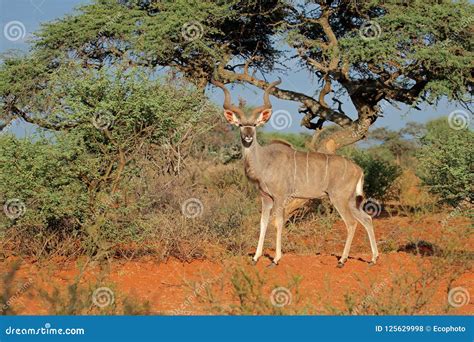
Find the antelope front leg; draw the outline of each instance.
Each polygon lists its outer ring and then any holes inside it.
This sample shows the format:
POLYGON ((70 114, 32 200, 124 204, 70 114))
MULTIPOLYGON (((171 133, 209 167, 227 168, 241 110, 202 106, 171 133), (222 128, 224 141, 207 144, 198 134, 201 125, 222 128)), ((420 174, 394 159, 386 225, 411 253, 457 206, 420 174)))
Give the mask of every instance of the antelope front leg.
POLYGON ((262 211, 260 223, 260 232, 258 244, 256 252, 253 258, 254 265, 256 263, 263 252, 263 248, 265 237, 266 232, 269 221, 271 211, 273 204, 272 198, 267 195, 262 193, 261 195, 262 201, 262 211))
POLYGON ((284 224, 284 207, 282 206, 277 206, 275 210, 275 214, 276 234, 276 246, 275 257, 271 265, 272 266, 273 266, 277 265, 282 256, 281 248, 282 242, 282 232, 284 224))

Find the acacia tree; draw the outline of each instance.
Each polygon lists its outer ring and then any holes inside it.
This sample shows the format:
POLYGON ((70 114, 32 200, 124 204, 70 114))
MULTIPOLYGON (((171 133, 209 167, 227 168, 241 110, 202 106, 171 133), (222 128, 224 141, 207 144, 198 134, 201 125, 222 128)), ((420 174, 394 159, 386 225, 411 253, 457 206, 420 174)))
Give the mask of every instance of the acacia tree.
POLYGON ((473 5, 466 0, 408 1, 386 1, 323 0, 303 1, 269 0, 172 1, 154 0, 96 0, 91 4, 83 6, 75 13, 42 26, 28 57, 4 57, 1 73, 7 76, 0 84, 0 97, 2 104, 2 118, 5 122, 18 117, 48 128, 66 128, 75 123, 54 121, 45 104, 47 100, 34 96, 43 92, 55 70, 72 61, 80 62, 83 68, 99 69, 117 64, 143 67, 154 71, 167 67, 204 89, 213 76, 226 83, 240 82, 264 88, 268 85, 265 74, 289 72, 288 60, 295 60, 307 69, 309 77, 316 76, 321 86, 306 93, 277 88, 273 94, 282 99, 295 101, 301 104, 302 126, 315 130, 317 138, 325 123, 332 122, 342 128, 320 140, 313 139, 314 148, 324 152, 331 152, 364 138, 369 128, 381 115, 380 101, 401 103, 416 107, 420 102, 434 103, 444 96, 468 107, 467 95, 472 94, 472 60, 473 5), (352 119, 345 112, 350 104, 357 110, 357 119, 352 119), (16 71, 23 75, 18 79, 16 71))
POLYGON ((369 139, 378 142, 382 143, 385 148, 395 157, 395 162, 399 167, 401 164, 402 156, 415 149, 416 145, 415 141, 407 139, 406 140, 404 136, 406 133, 404 129, 398 131, 394 131, 389 129, 385 127, 383 127, 372 130, 369 135, 369 139))

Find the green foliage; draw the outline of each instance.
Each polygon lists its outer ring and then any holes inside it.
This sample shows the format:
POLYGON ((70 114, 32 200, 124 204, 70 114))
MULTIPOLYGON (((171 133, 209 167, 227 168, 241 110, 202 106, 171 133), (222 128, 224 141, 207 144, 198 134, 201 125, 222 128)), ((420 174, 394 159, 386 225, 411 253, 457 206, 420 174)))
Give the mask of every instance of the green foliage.
POLYGON ((66 95, 61 94, 63 100, 61 109, 63 117, 60 121, 70 121, 79 123, 78 129, 85 132, 90 136, 89 140, 90 146, 109 154, 113 152, 128 155, 145 146, 152 145, 169 146, 173 145, 177 147, 185 140, 192 140, 192 137, 209 130, 209 118, 216 113, 215 109, 205 97, 187 84, 183 83, 175 85, 161 79, 154 79, 137 68, 131 69, 103 69, 99 71, 78 69, 66 70, 53 79, 52 86, 56 89, 69 89, 66 95), (74 72, 78 73, 72 79, 70 74, 74 72))
MULTIPOLYGON (((25 56, 4 56, 0 71, 0 101, 2 108, 1 120, 7 121, 20 115, 16 109, 23 109, 43 127, 49 120, 61 122, 61 105, 69 92, 54 89, 58 75, 70 69, 72 64, 79 63, 80 68, 89 70, 84 74, 72 71, 67 81, 91 77, 97 70, 141 66, 151 73, 159 72, 163 67, 172 69, 203 89, 216 71, 216 66, 221 66, 227 71, 218 76, 231 82, 242 81, 256 84, 255 80, 236 76, 233 72, 239 70, 251 59, 250 67, 266 74, 277 69, 290 56, 287 52, 298 48, 300 62, 319 78, 324 76, 330 63, 337 67, 329 72, 332 82, 338 83, 355 98, 373 108, 382 98, 411 105, 428 97, 433 101, 445 95, 458 101, 473 87, 471 78, 472 44, 469 34, 472 27, 472 5, 467 1, 412 1, 406 2, 376 1, 356 2, 348 0, 327 2, 326 10, 330 9, 330 28, 338 42, 327 44, 332 38, 323 30, 317 17, 321 14, 319 2, 309 1, 303 5, 281 0, 261 1, 236 0, 226 1, 196 1, 96 0, 79 8, 72 14, 43 25, 37 33, 31 51, 25 56), (359 30, 368 19, 377 22, 381 29, 381 36, 376 39, 363 39, 359 30), (343 73, 349 78, 341 83, 343 73)), ((284 98, 299 101, 304 97, 285 92, 284 98)))
POLYGON ((130 140, 151 143, 178 142, 189 128, 212 113, 212 109, 204 96, 182 82, 174 86, 155 76, 147 74, 140 68, 109 67, 98 70, 83 68, 75 62, 65 64, 45 76, 44 85, 40 87, 23 85, 23 89, 17 89, 19 83, 30 79, 35 65, 35 59, 10 60, 0 70, 3 81, 0 85, 0 94, 6 95, 18 90, 17 96, 21 97, 29 92, 28 102, 16 102, 19 109, 27 105, 30 120, 42 126, 45 121, 51 126, 60 128, 65 125, 88 130, 92 140, 101 140, 100 135, 104 136, 102 128, 108 128, 110 135, 106 137, 125 146, 130 146, 130 140), (20 70, 9 68, 8 65, 16 65, 20 70), (175 131, 178 126, 183 129, 175 131), (46 112, 47 120, 43 120, 46 112))
POLYGON ((382 201, 387 199, 388 191, 395 180, 401 173, 400 167, 392 163, 386 161, 374 155, 367 150, 352 148, 353 149, 347 148, 342 152, 349 157, 364 170, 364 192, 366 196, 377 199, 382 201))
POLYGON ((80 177, 94 177, 94 171, 97 167, 97 159, 87 154, 83 143, 77 139, 65 138, 60 135, 55 143, 51 139, 41 138, 34 140, 30 138, 19 139, 9 135, 0 136, 0 191, 2 203, 14 199, 18 199, 24 203, 26 208, 25 215, 18 219, 17 224, 29 226, 33 225, 48 226, 72 217, 76 221, 82 221, 88 207, 87 186, 80 181, 80 177))
POLYGON ((473 59, 471 30, 473 25, 472 4, 466 0, 460 1, 445 0, 441 1, 431 1, 417 0, 404 2, 378 0, 360 4, 368 12, 373 25, 379 27, 380 38, 374 39, 366 39, 356 31, 340 40, 344 56, 362 73, 372 73, 391 74, 390 68, 395 67, 401 71, 393 84, 398 87, 410 88, 415 80, 423 88, 431 101, 435 100, 444 95, 452 99, 464 98, 466 86, 469 82, 473 59), (429 78, 422 79, 422 74, 429 78))
POLYGON ((446 118, 428 122, 426 135, 421 140, 422 147, 417 155, 419 159, 418 174, 423 181, 425 185, 429 186, 430 191, 434 193, 439 194, 443 201, 452 205, 456 205, 461 200, 468 198, 472 201, 474 200, 473 193, 474 175, 473 171, 474 163, 474 156, 472 152, 472 147, 474 144, 474 132, 468 128, 460 130, 455 130, 450 128, 446 118))
POLYGON ((44 25, 38 33, 38 39, 35 44, 35 48, 51 59, 63 58, 66 53, 94 63, 115 62, 125 57, 138 63, 152 67, 159 65, 177 66, 194 65, 185 73, 194 75, 194 80, 203 76, 202 71, 212 70, 214 63, 222 57, 225 48, 235 55, 249 55, 253 53, 265 57, 260 64, 272 65, 272 58, 276 55, 269 36, 277 30, 266 23, 273 23, 279 19, 282 11, 274 8, 282 6, 279 1, 260 2, 250 1, 196 1, 180 0, 176 1, 110 0, 97 0, 92 3, 81 7, 73 14, 44 25), (266 16, 242 16, 241 13, 254 13, 265 10, 266 16), (237 44, 222 46, 226 41, 240 42, 237 44))
POLYGON ((99 71, 72 67, 68 70, 58 69, 54 75, 50 75, 49 92, 41 107, 62 97, 55 105, 55 115, 49 118, 48 124, 68 125, 69 129, 54 133, 48 132, 41 136, 20 139, 7 135, 0 137, 0 191, 2 204, 13 198, 25 203, 26 214, 12 221, 2 214, 2 225, 30 229, 23 237, 36 240, 36 245, 48 246, 48 250, 59 249, 48 244, 57 236, 51 233, 58 231, 59 236, 81 240, 86 236, 89 242, 81 247, 91 249, 111 247, 109 242, 120 243, 143 238, 140 234, 143 230, 138 219, 133 223, 133 218, 142 203, 137 201, 130 205, 122 201, 126 193, 136 191, 132 187, 143 174, 140 162, 147 161, 153 166, 153 173, 174 174, 181 172, 184 164, 194 147, 193 141, 213 126, 212 120, 217 113, 214 107, 202 94, 186 84, 171 85, 169 81, 147 77, 137 69, 103 69, 99 71))
POLYGON ((415 142, 412 140, 404 139, 403 134, 404 130, 394 131, 384 127, 382 128, 378 128, 371 131, 369 138, 382 143, 377 150, 383 153, 384 149, 391 154, 392 160, 395 159, 396 164, 400 166, 402 157, 412 152, 415 148, 415 142))

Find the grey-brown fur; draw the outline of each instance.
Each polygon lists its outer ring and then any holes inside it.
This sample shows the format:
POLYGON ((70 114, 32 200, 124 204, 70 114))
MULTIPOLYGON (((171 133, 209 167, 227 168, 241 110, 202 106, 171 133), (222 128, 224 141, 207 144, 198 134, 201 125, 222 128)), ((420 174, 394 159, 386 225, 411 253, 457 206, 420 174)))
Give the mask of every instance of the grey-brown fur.
POLYGON ((271 113, 271 107, 268 97, 271 90, 278 82, 273 83, 266 89, 264 97, 264 105, 250 115, 246 115, 243 110, 230 104, 230 95, 221 82, 212 82, 224 90, 226 97, 224 105, 226 118, 231 123, 240 127, 245 172, 250 181, 254 182, 260 191, 262 202, 262 213, 260 225, 260 236, 256 252, 253 259, 256 263, 263 251, 263 243, 270 216, 274 216, 277 230, 276 253, 273 263, 277 264, 281 257, 281 239, 284 222, 284 207, 292 198, 306 199, 319 198, 327 195, 343 219, 348 229, 348 234, 343 253, 339 261, 339 267, 347 260, 354 233, 358 222, 362 224, 368 233, 372 251, 372 263, 376 262, 378 254, 371 217, 360 208, 360 200, 362 196, 363 172, 359 166, 341 156, 312 152, 306 152, 296 151, 290 144, 280 141, 273 142, 265 146, 259 144, 256 137, 256 127, 262 125, 269 120, 271 113))

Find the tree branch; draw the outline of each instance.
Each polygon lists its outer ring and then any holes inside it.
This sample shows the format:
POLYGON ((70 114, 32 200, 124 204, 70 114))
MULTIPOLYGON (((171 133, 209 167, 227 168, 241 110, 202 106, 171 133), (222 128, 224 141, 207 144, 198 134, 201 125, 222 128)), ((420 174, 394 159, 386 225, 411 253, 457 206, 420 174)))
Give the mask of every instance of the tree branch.
MULTIPOLYGON (((308 109, 312 116, 313 117, 309 120, 304 118, 302 124, 311 129, 314 129, 310 121, 314 117, 318 116, 322 119, 333 122, 342 127, 349 126, 353 120, 343 113, 338 112, 328 107, 325 107, 319 102, 313 98, 305 94, 289 90, 279 88, 275 88, 272 94, 281 99, 294 101, 302 103, 303 107, 308 109)), ((264 90, 269 84, 248 74, 248 70, 242 73, 238 73, 227 70, 224 67, 222 62, 217 69, 218 76, 227 82, 232 82, 239 81, 249 83, 264 90)))
POLYGON ((58 131, 72 128, 76 127, 80 124, 78 123, 74 123, 68 122, 60 124, 53 124, 43 119, 37 118, 33 118, 27 115, 27 113, 21 110, 15 106, 11 106, 10 108, 13 114, 17 116, 18 117, 20 117, 27 122, 38 126, 44 128, 58 131))

